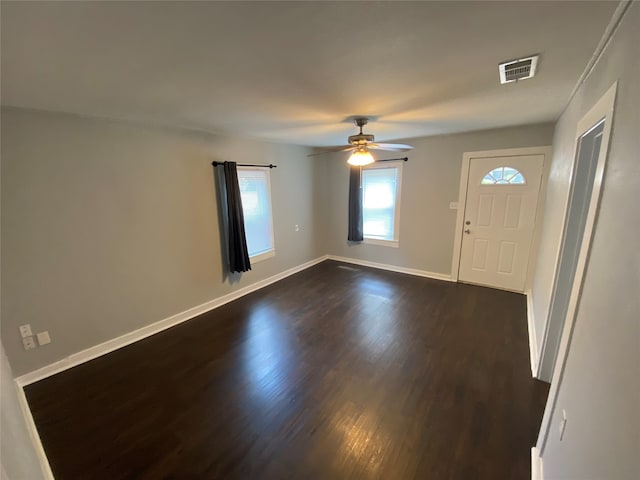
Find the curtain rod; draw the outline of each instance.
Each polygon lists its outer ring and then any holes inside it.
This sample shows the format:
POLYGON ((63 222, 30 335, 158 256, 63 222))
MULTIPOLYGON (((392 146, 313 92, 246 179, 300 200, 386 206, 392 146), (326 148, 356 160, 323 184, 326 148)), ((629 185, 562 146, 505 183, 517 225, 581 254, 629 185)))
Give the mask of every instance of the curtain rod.
MULTIPOLYGON (((273 168, 277 168, 277 165, 269 164, 270 165, 260 164, 237 164, 237 166, 252 167, 257 167, 268 168, 272 169, 273 168)), ((211 166, 213 166, 223 165, 228 162, 222 162, 213 161, 211 166)))
POLYGON ((401 158, 385 159, 375 161, 377 162, 381 162, 398 161, 402 161, 406 162, 408 161, 408 157, 399 157, 401 158))

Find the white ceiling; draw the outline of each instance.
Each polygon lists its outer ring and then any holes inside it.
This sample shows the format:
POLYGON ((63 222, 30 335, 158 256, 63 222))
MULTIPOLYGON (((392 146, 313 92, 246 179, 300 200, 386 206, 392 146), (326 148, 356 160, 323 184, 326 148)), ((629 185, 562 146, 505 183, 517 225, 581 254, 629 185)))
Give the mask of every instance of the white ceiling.
POLYGON ((356 129, 345 118, 356 114, 379 117, 365 129, 381 140, 464 131, 556 120, 591 56, 613 12, 617 2, 481 2, 68 2, 1 2, 2 104, 15 106, 99 116, 233 134, 240 133, 286 143, 319 146, 343 144, 356 129), (502 61, 540 52, 539 74, 533 79, 503 86, 499 84, 497 64, 502 61))

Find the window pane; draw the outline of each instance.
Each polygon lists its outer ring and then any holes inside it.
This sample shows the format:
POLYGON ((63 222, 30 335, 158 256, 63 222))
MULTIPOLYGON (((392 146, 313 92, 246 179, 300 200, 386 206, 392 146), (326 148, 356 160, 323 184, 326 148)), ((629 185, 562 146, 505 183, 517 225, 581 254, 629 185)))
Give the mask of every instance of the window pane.
POLYGON ((397 193, 398 171, 397 167, 385 168, 363 169, 362 174, 363 198, 363 232, 365 237, 387 240, 394 240, 395 224, 395 209, 397 193))
POLYGON ((519 173, 519 171, 513 168, 509 167, 503 167, 504 177, 504 179, 508 181, 512 179, 513 177, 519 173))
POLYGON ((238 169, 238 176, 243 208, 246 238, 250 257, 273 250, 272 222, 268 180, 268 171, 260 169, 252 170, 238 169))
POLYGON ((524 178, 521 173, 519 173, 513 177, 511 181, 511 184, 525 184, 524 178))
POLYGON ((483 185, 522 185, 526 183, 524 177, 521 172, 512 167, 504 166, 496 168, 489 172, 482 178, 481 183, 483 185))

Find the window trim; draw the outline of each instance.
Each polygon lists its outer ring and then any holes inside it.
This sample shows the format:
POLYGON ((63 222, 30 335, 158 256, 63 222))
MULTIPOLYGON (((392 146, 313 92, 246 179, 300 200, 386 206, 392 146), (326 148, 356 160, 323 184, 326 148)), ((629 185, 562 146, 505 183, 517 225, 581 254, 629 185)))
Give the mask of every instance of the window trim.
POLYGON ((501 166, 494 168, 484 174, 480 181, 480 185, 485 187, 498 186, 526 186, 528 183, 525 176, 521 171, 514 167, 505 164, 501 166), (496 179, 493 174, 496 170, 502 169, 504 175, 504 168, 509 168, 514 170, 518 172, 507 180, 501 179, 502 181, 496 179), (487 176, 489 176, 495 181, 490 183, 483 183, 487 176), (522 182, 518 182, 512 183, 511 180, 515 179, 518 175, 522 178, 522 182))
MULTIPOLYGON (((404 161, 398 160, 400 161, 378 162, 362 167, 362 173, 365 170, 384 169, 397 168, 396 196, 394 206, 394 228, 393 239, 389 240, 371 237, 367 237, 363 231, 363 243, 373 245, 389 247, 395 248, 399 248, 401 198, 403 170, 404 161)), ((361 176, 361 185, 363 185, 363 179, 361 176)))
MULTIPOLYGON (((268 169, 264 172, 266 175, 266 182, 270 216, 271 230, 271 242, 272 248, 259 254, 249 255, 250 260, 252 265, 274 257, 276 252, 275 245, 274 231, 275 229, 274 224, 273 205, 271 192, 270 169, 268 169)), ((262 172, 262 168, 253 167, 237 166, 237 171, 258 171, 262 172)))

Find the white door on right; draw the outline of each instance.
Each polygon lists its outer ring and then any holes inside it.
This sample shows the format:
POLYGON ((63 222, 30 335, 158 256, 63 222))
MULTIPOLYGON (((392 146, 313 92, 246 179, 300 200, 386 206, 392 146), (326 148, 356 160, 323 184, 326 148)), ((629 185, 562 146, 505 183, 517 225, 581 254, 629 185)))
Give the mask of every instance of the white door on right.
POLYGON ((521 156, 470 159, 459 270, 459 281, 521 292, 524 291, 534 228, 544 160, 544 155, 525 155, 521 156))

